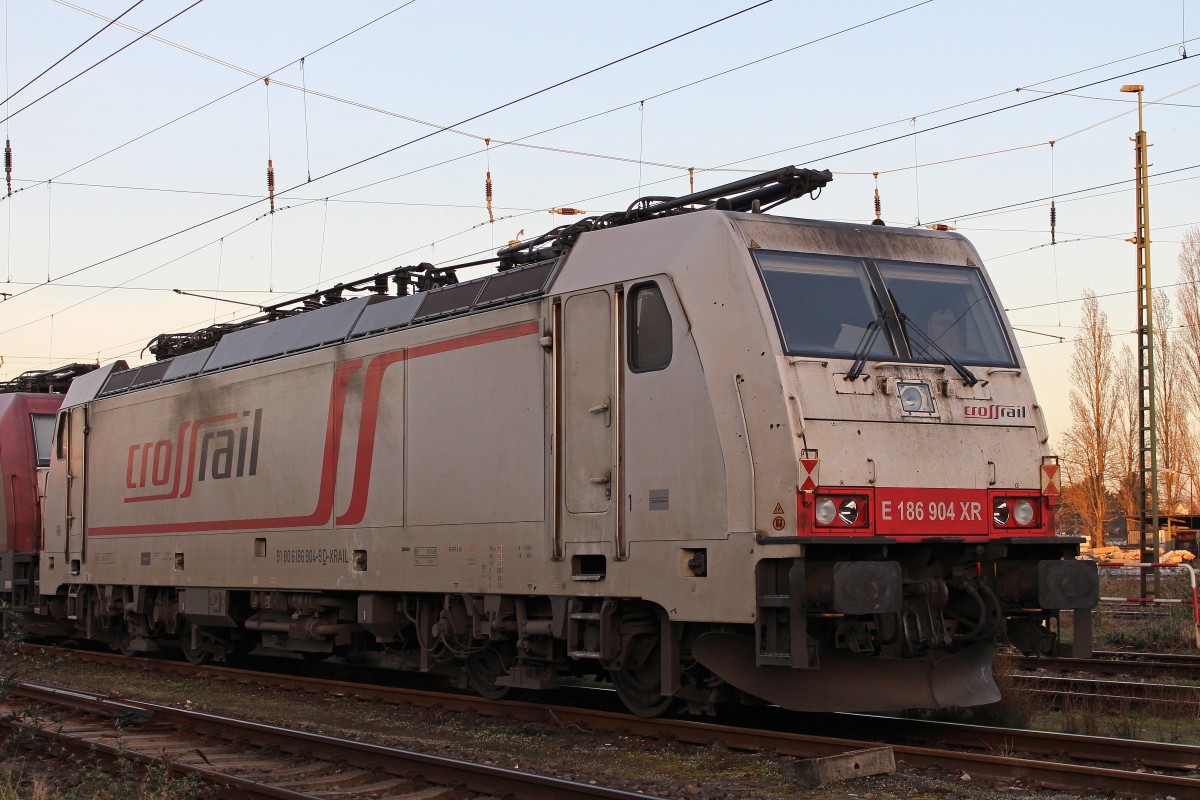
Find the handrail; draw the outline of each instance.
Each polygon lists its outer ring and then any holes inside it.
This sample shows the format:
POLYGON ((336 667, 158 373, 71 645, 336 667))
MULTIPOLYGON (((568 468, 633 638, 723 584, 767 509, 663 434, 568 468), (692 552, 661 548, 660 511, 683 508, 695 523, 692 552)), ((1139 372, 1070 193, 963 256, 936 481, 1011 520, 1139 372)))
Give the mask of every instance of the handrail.
MULTIPOLYGON (((1197 576, 1196 569, 1187 563, 1181 562, 1177 563, 1155 562, 1150 563, 1142 562, 1131 562, 1111 561, 1107 562, 1097 562, 1097 567, 1132 568, 1166 568, 1181 567, 1187 569, 1190 575, 1192 594, 1193 619, 1194 623, 1197 648, 1200 649, 1200 605, 1197 601, 1197 576)), ((1100 598, 1109 601, 1158 603, 1165 602, 1185 602, 1181 600, 1154 598, 1100 598)))
POLYGON ((744 380, 743 375, 739 373, 734 375, 733 380, 739 412, 746 438, 745 443, 750 470, 751 520, 750 526, 752 530, 757 531, 756 525, 757 521, 757 490, 755 478, 755 466, 750 437, 750 433, 743 402, 740 385, 744 380))

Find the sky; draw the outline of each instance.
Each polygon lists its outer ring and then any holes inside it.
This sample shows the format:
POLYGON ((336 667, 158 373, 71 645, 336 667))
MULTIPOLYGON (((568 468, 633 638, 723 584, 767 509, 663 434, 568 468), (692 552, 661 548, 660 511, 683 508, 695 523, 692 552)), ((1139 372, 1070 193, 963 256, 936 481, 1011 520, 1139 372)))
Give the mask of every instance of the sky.
POLYGON ((485 257, 514 238, 538 234, 565 221, 547 210, 568 205, 595 214, 624 208, 640 195, 685 195, 692 166, 697 190, 790 164, 834 171, 834 181, 815 199, 794 200, 774 213, 828 220, 870 221, 877 178, 883 217, 890 226, 949 223, 976 245, 1013 323, 1055 439, 1069 426, 1067 373, 1084 290, 1097 292, 1118 346, 1136 343, 1133 169, 1136 99, 1119 86, 1142 83, 1151 163, 1150 213, 1152 282, 1174 293, 1180 239, 1200 221, 1200 2, 1153 0, 1132 13, 1128 2, 1011 0, 818 3, 799 0, 547 2, 144 0, 114 0, 4 0, 5 137, 12 143, 12 194, 0 201, 0 378, 73 361, 153 360, 143 348, 152 337, 252 315, 261 305, 407 264, 485 257), (266 199, 268 158, 275 174, 275 214, 266 199), (491 170, 494 222, 484 206, 485 175, 491 170), (1054 245, 1048 227, 1051 196, 1058 212, 1054 245), (175 288, 224 300, 176 294, 175 288))

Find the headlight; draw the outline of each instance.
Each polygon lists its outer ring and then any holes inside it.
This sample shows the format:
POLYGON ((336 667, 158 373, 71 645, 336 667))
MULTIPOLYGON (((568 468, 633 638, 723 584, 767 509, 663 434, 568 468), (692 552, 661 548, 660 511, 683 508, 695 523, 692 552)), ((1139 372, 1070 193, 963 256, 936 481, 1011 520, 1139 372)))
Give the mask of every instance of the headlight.
POLYGON ((827 497, 821 497, 816 501, 814 511, 816 521, 822 525, 829 525, 833 522, 838 509, 833 500, 827 497))
POLYGON ((1026 528, 1035 526, 1039 524, 1039 516, 1035 498, 1017 497, 996 497, 992 499, 993 519, 993 526, 997 528, 1026 528))
POLYGON ((838 515, 843 524, 850 525, 855 525, 859 519, 860 513, 860 507, 858 502, 854 497, 844 498, 840 504, 838 510, 838 515))
POLYGON ((936 414, 936 407, 934 403, 931 388, 926 382, 916 382, 898 381, 897 386, 897 391, 900 402, 902 413, 911 414, 932 415, 936 414))

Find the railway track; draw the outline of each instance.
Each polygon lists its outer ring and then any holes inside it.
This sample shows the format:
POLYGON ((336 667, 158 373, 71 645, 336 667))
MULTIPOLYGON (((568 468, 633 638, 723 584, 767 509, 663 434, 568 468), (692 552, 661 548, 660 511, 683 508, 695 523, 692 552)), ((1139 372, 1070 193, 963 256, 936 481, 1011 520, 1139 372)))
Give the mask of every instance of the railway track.
POLYGON ((1200 715, 1200 694, 1195 686, 1146 682, 1132 682, 1038 675, 1016 674, 1011 677, 1013 689, 1041 699, 1055 708, 1069 708, 1073 704, 1095 710, 1097 705, 1110 707, 1118 712, 1137 706, 1157 716, 1194 718, 1200 715))
POLYGON ((1200 680, 1200 655, 1144 653, 1113 651, 1097 651, 1091 659, 1028 656, 1016 657, 1015 662, 1023 670, 1046 670, 1058 672, 1085 672, 1094 674, 1126 676, 1130 677, 1173 678, 1188 680, 1200 680))
POLYGON ((237 797, 283 800, 459 800, 503 797, 518 800, 548 800, 566 797, 630 800, 646 795, 491 766, 148 703, 132 701, 116 702, 95 694, 20 682, 9 687, 8 697, 0 703, 0 713, 10 724, 83 755, 93 754, 110 760, 131 759, 143 764, 164 763, 176 772, 191 773, 237 797))
POLYGON ((1200 747, 1195 746, 848 714, 796 715, 769 708, 743 713, 740 726, 681 719, 642 719, 606 710, 519 702, 303 677, 147 659, 131 659, 111 654, 61 650, 73 657, 134 668, 162 670, 243 684, 356 697, 365 700, 465 712, 673 740, 700 745, 722 744, 731 750, 771 751, 803 759, 831 755, 891 743, 897 761, 920 769, 939 768, 1002 781, 1021 779, 1040 786, 1089 791, 1101 785, 1108 790, 1143 796, 1158 794, 1200 799, 1200 747), (822 733, 797 733, 804 726, 822 733))

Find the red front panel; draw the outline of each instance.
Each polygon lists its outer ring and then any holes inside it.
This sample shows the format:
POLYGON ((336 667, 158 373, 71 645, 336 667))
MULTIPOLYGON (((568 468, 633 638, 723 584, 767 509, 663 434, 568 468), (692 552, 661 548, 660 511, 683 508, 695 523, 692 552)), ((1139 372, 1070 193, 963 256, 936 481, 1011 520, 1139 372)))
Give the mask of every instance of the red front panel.
POLYGON ((31 415, 36 414, 53 416, 58 410, 64 395, 18 393, 0 395, 0 475, 2 479, 6 513, 5 526, 6 532, 4 545, 0 549, 31 552, 38 550, 41 526, 37 479, 37 456, 32 427, 31 415))
POLYGON ((840 487, 819 487, 811 492, 800 491, 798 498, 798 533, 802 535, 917 537, 968 537, 1054 535, 1054 500, 1031 490, 1007 490, 889 487, 840 487), (857 524, 848 526, 836 518, 832 524, 821 525, 816 518, 813 505, 822 497, 832 498, 836 503, 847 497, 857 498, 862 507, 857 524), (1033 522, 1023 527, 1011 521, 1002 526, 994 522, 993 508, 997 499, 1006 499, 1009 504, 1018 499, 1030 500, 1035 510, 1033 522))
POLYGON ((992 514, 988 490, 966 489, 880 488, 875 492, 876 531, 879 536, 986 536, 992 532, 992 514))

